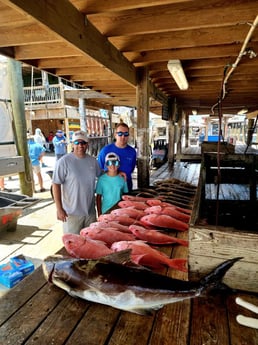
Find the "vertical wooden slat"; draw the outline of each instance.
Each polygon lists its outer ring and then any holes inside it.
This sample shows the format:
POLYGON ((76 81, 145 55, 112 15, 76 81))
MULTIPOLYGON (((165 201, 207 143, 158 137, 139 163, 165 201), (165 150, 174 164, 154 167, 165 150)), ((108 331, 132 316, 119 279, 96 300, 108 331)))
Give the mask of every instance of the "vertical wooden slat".
POLYGON ((149 162, 150 158, 149 141, 149 84, 148 67, 142 67, 137 69, 138 82, 137 85, 137 157, 138 161, 137 165, 138 169, 138 188, 149 186, 149 162))

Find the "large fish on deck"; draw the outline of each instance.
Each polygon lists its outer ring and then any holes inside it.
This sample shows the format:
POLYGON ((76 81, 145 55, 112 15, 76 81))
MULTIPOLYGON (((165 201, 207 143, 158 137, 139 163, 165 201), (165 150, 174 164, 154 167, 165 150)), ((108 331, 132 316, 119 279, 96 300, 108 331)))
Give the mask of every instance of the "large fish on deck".
POLYGON ((130 251, 122 251, 97 260, 89 260, 65 258, 61 256, 51 256, 46 258, 43 263, 43 271, 47 280, 66 291, 72 296, 107 305, 123 310, 139 314, 146 315, 161 308, 165 305, 202 295, 211 289, 223 287, 222 280, 227 271, 241 258, 236 258, 223 262, 207 275, 198 281, 186 281, 175 279, 162 275, 153 272, 140 266, 130 265, 130 251))

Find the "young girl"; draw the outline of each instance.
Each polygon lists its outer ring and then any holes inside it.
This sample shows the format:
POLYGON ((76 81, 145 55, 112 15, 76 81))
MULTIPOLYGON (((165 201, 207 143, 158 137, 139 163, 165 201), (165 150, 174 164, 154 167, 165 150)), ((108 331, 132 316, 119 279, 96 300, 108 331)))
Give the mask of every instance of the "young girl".
POLYGON ((120 165, 120 160, 118 155, 112 152, 106 155, 105 160, 105 164, 107 168, 107 172, 99 177, 96 188, 96 200, 98 216, 106 212, 116 204, 121 198, 124 193, 128 193, 128 189, 127 184, 124 178, 118 174, 118 170, 120 165))

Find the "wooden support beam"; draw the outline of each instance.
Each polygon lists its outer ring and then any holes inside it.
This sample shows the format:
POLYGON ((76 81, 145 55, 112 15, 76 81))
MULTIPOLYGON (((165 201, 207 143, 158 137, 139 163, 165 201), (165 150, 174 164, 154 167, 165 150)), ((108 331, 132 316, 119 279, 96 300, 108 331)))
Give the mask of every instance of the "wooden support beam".
POLYGON ((74 48, 87 55, 119 76, 130 84, 136 85, 136 72, 135 68, 112 43, 94 27, 80 11, 76 9, 71 2, 64 0, 54 2, 50 0, 40 1, 29 0, 25 1, 21 0, 2 0, 6 5, 11 6, 15 9, 30 16, 41 23, 45 27, 52 30, 53 34, 59 38, 65 39, 66 42, 74 48))
POLYGON ((26 133, 26 123, 24 103, 23 85, 21 63, 11 59, 8 59, 7 69, 9 82, 10 96, 12 105, 14 125, 14 131, 16 142, 17 151, 19 155, 24 157, 24 161, 25 171, 19 173, 20 185, 21 193, 29 196, 33 196, 33 175, 28 150, 27 140, 26 133))

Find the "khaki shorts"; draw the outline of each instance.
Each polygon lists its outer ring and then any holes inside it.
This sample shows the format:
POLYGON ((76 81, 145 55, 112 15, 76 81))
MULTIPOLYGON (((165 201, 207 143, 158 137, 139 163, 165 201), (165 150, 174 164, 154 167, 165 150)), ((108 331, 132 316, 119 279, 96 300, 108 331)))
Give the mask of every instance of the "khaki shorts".
POLYGON ((37 174, 41 172, 41 169, 40 165, 36 165, 38 166, 32 166, 33 171, 36 175, 37 174))
POLYGON ((63 222, 63 232, 66 233, 80 234, 80 230, 85 227, 87 227, 92 223, 96 221, 96 214, 90 214, 92 215, 84 216, 79 216, 69 215, 66 222, 63 222))

